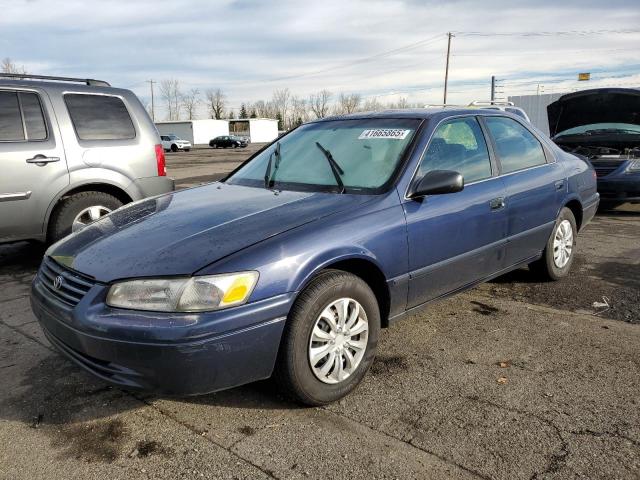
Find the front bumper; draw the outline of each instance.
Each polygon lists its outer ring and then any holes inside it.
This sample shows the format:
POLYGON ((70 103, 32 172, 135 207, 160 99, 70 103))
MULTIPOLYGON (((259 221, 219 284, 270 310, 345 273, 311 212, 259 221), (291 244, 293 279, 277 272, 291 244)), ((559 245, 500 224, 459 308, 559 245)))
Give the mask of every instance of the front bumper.
POLYGON ((101 379, 117 386, 129 389, 151 391, 162 394, 183 396, 203 394, 236 386, 269 377, 273 370, 285 321, 294 295, 288 294, 226 310, 193 314, 168 314, 112 309, 104 303, 107 287, 99 284, 94 286, 74 308, 55 299, 36 275, 32 285, 31 299, 32 308, 47 337, 58 350, 78 365, 101 379))
POLYGON ((601 196, 601 202, 640 202, 640 174, 632 174, 625 173, 617 175, 610 175, 606 177, 597 178, 597 189, 601 196))

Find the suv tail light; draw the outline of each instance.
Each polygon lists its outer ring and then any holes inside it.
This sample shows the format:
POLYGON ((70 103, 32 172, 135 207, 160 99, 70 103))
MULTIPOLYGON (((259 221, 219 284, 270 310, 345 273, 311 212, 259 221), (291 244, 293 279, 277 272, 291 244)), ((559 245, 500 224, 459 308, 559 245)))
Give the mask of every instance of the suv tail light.
POLYGON ((164 150, 162 144, 156 144, 155 147, 155 152, 157 164, 157 168, 158 176, 166 176, 166 162, 164 150))

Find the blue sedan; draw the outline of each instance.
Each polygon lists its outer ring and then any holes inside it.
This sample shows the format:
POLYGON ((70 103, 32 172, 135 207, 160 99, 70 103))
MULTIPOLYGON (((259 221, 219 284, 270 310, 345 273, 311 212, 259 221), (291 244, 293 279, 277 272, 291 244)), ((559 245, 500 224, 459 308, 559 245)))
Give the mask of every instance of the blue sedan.
POLYGON ((50 247, 32 284, 31 306, 51 343, 78 365, 106 381, 122 387, 178 395, 202 394, 273 376, 284 392, 305 405, 323 405, 345 396, 360 383, 373 362, 381 329, 436 300, 526 265, 541 278, 557 280, 568 274, 575 256, 577 234, 593 217, 599 202, 594 171, 588 162, 565 152, 520 118, 495 110, 429 110, 425 109, 348 115, 304 124, 257 153, 222 181, 145 200, 120 209, 50 247))

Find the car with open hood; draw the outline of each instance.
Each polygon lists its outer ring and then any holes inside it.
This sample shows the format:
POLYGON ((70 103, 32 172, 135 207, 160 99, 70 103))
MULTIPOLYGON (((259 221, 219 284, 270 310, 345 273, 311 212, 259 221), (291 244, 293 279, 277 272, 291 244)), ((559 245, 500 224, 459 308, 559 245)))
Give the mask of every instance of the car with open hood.
POLYGON ((575 255, 577 234, 592 218, 599 204, 594 171, 589 164, 565 152, 521 118, 501 111, 472 109, 421 109, 357 114, 314 121, 298 127, 256 153, 223 180, 138 202, 116 211, 50 247, 32 284, 31 305, 49 341, 79 366, 117 386, 177 395, 202 394, 273 376, 285 393, 308 405, 323 405, 343 397, 358 385, 373 362, 381 328, 439 299, 525 265, 548 280, 568 276, 575 255))
POLYGON ((581 91, 565 95, 547 107, 550 133, 554 142, 566 151, 585 157, 594 165, 598 178, 598 189, 603 201, 612 206, 627 202, 640 203, 640 90, 621 88, 603 88, 581 91))

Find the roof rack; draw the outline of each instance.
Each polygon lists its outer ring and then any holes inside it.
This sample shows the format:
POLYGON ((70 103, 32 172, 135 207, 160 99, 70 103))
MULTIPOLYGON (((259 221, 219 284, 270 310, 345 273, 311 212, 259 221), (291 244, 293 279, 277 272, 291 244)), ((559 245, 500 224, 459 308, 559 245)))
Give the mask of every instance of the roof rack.
POLYGON ((512 102, 508 101, 479 101, 475 100, 477 101, 473 101, 468 105, 471 106, 514 106, 516 105, 512 102))
POLYGON ((49 76, 41 75, 24 74, 8 73, 0 73, 0 78, 26 79, 31 80, 50 80, 55 81, 68 82, 83 83, 90 86, 99 86, 110 87, 111 85, 107 82, 102 80, 92 79, 87 79, 68 77, 49 76))
POLYGON ((466 107, 466 105, 454 104, 427 104, 423 107, 426 108, 462 108, 466 107))

